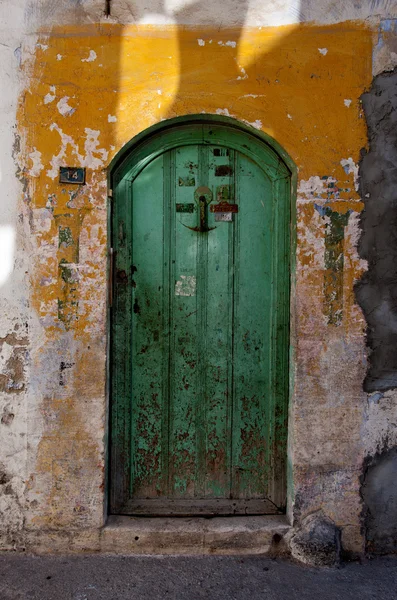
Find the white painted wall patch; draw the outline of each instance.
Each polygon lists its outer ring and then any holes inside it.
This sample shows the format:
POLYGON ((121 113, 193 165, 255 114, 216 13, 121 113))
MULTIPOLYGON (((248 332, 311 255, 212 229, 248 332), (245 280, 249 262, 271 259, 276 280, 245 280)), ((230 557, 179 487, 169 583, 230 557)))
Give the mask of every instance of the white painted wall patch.
POLYGON ((225 42, 221 41, 218 42, 218 45, 222 46, 226 46, 234 48, 238 45, 237 44, 235 41, 233 41, 230 40, 225 42))
POLYGON ((78 145, 70 135, 64 133, 57 123, 52 123, 50 127, 50 131, 57 131, 60 136, 62 145, 58 154, 53 156, 50 162, 52 168, 47 171, 47 176, 54 180, 59 174, 59 167, 64 165, 64 159, 68 145, 70 145, 76 158, 79 162, 80 166, 95 169, 99 168, 103 166, 108 157, 108 151, 103 148, 98 148, 100 131, 87 128, 85 128, 86 139, 84 144, 85 156, 80 154, 78 145))
POLYGON ((179 280, 175 283, 175 296, 196 296, 196 276, 191 276, 181 275, 179 280))
POLYGON ((92 62, 96 60, 97 56, 96 52, 94 50, 90 50, 89 57, 85 59, 81 59, 81 62, 92 62))
POLYGON ((100 130, 94 130, 89 128, 85 128, 85 132, 87 137, 85 143, 84 147, 86 154, 85 158, 82 161, 82 166, 85 166, 94 169, 102 167, 108 156, 108 151, 102 148, 98 148, 99 144, 99 140, 98 139, 100 134, 100 130), (100 158, 93 155, 95 154, 99 154, 100 158))
POLYGON ((355 190, 358 191, 358 182, 359 176, 358 174, 359 168, 358 166, 350 156, 348 159, 341 159, 340 163, 344 170, 346 174, 350 174, 351 173, 353 174, 354 184, 355 190))
POLYGON ((52 102, 56 97, 55 90, 56 89, 55 86, 50 86, 50 93, 47 93, 45 97, 44 98, 44 104, 48 104, 52 102))
POLYGON ((68 104, 69 97, 65 96, 59 100, 57 104, 57 108, 59 112, 62 116, 71 116, 76 110, 77 109, 73 107, 68 104))
POLYGON ((237 80, 243 80, 248 78, 248 74, 246 72, 244 68, 239 66, 240 71, 241 75, 240 74, 237 78, 237 80))
POLYGON ((15 239, 15 228, 11 225, 0 225, 0 251, 2 259, 0 262, 0 286, 4 284, 13 270, 14 249, 15 239))
POLYGON ((216 108, 216 114, 220 115, 229 116, 229 117, 231 116, 228 109, 226 108, 222 109, 218 108, 217 110, 216 108))
POLYGON ((325 181, 318 176, 313 176, 306 180, 300 180, 298 187, 298 193, 309 199, 321 197, 321 196, 325 191, 325 181))
POLYGON ((44 168, 43 163, 42 165, 41 159, 42 153, 35 148, 34 146, 34 150, 29 154, 29 158, 31 159, 33 164, 29 171, 29 174, 34 177, 39 177, 40 173, 44 168))
POLYGON ((253 127, 259 130, 263 129, 262 128, 262 121, 258 119, 252 122, 246 121, 248 120, 243 120, 244 122, 253 127))

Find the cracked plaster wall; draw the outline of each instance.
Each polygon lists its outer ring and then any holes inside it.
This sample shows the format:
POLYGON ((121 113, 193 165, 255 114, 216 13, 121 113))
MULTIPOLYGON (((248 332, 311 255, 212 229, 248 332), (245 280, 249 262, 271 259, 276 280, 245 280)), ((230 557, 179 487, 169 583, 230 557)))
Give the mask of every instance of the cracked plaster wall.
MULTIPOLYGON (((363 387, 368 393, 367 407, 364 421, 365 439, 368 443, 362 489, 367 545, 372 552, 397 551, 397 521, 395 515, 397 487, 393 473, 397 470, 396 409, 397 363, 395 358, 396 338, 396 255, 395 230, 397 163, 396 137, 397 113, 397 68, 379 74, 375 77, 370 88, 362 97, 368 128, 369 146, 360 163, 360 188, 365 207, 361 217, 362 231, 359 244, 359 251, 362 258, 368 261, 368 268, 356 285, 356 296, 367 320, 367 343, 369 348, 368 369, 363 387)), ((396 32, 395 23, 389 23, 387 30, 396 32)))
POLYGON ((360 151, 366 144, 366 127, 359 97, 370 87, 372 75, 395 67, 395 2, 368 2, 352 5, 342 2, 230 2, 221 6, 210 2, 111 2, 111 17, 104 17, 104 2, 21 2, 3 3, 1 59, 1 80, 8 82, 0 106, 3 233, 12 237, 11 263, 1 285, 0 464, 0 530, 2 547, 62 548, 63 543, 73 544, 73 532, 86 531, 88 536, 75 549, 96 548, 105 513, 106 385, 106 255, 107 233, 106 168, 114 154, 137 133, 164 118, 204 111, 232 116, 269 133, 288 151, 298 167, 296 286, 293 295, 294 386, 290 415, 290 515, 297 521, 320 509, 341 528, 344 549, 353 553, 363 551, 360 486, 364 457, 376 451, 386 438, 391 446, 396 399, 392 390, 377 398, 362 391, 366 371, 365 322, 352 288, 367 267, 356 251, 363 205, 356 180, 360 151), (78 189, 57 184, 58 166, 68 164, 87 167, 87 186, 78 189))

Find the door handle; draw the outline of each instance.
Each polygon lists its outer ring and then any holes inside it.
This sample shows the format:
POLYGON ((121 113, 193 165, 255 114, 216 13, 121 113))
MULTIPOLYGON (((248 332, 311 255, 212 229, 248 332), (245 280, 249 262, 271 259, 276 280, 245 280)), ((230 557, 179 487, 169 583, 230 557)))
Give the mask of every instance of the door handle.
POLYGON ((212 200, 212 192, 207 186, 201 186, 195 190, 195 199, 198 204, 199 208, 199 225, 195 227, 184 226, 193 231, 200 232, 207 232, 216 228, 214 227, 208 227, 208 207, 212 200))

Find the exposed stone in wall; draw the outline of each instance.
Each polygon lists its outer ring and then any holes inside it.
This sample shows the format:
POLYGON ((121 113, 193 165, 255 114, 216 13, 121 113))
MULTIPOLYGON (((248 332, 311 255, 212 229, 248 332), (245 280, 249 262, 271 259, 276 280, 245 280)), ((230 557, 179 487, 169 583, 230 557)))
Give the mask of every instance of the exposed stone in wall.
POLYGON ((386 390, 397 387, 397 240, 396 236, 397 224, 397 70, 379 75, 375 78, 369 92, 361 96, 368 127, 369 149, 363 156, 360 166, 360 190, 365 206, 361 219, 362 233, 359 245, 360 256, 368 262, 368 269, 356 287, 357 298, 367 320, 367 342, 370 349, 368 371, 364 385, 366 391, 386 390))
POLYGON ((0 392, 11 393, 20 393, 24 390, 26 385, 25 376, 25 366, 26 346, 29 338, 18 335, 19 324, 15 325, 14 332, 7 334, 4 338, 0 338, 0 392))
POLYGON ((361 492, 364 504, 364 521, 367 550, 372 553, 384 553, 397 552, 397 448, 382 451, 367 459, 365 463, 365 470, 363 475, 361 492))
POLYGON ((15 549, 19 550, 23 548, 23 543, 21 533, 24 526, 25 519, 24 512, 25 505, 24 496, 24 486, 20 478, 14 476, 9 472, 4 464, 0 462, 0 512, 1 516, 0 523, 0 545, 3 550, 15 549))
POLYGON ((313 566, 335 566, 340 562, 341 539, 340 531, 331 520, 323 515, 321 511, 310 515, 304 519, 300 526, 296 530, 291 538, 290 543, 291 552, 293 557, 300 561, 313 566))

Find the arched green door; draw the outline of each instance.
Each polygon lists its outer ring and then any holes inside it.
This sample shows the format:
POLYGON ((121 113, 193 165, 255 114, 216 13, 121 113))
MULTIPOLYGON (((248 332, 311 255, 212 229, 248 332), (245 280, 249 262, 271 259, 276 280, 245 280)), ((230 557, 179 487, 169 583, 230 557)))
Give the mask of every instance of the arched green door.
POLYGON ((111 512, 123 514, 171 515, 212 514, 262 514, 283 511, 285 504, 286 421, 288 390, 289 270, 290 234, 290 173, 278 155, 259 139, 223 125, 199 123, 173 128, 139 145, 116 171, 113 184, 113 245, 115 253, 114 296, 112 311, 112 398, 111 512))

